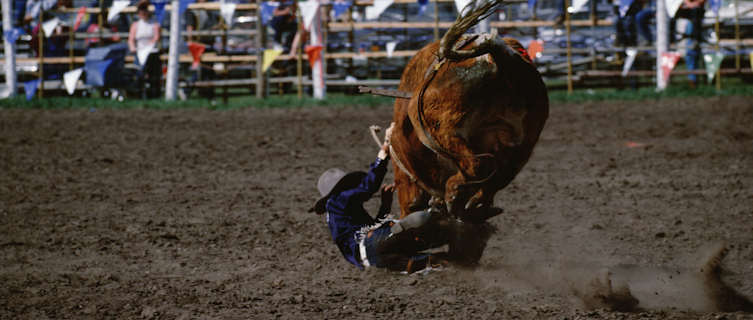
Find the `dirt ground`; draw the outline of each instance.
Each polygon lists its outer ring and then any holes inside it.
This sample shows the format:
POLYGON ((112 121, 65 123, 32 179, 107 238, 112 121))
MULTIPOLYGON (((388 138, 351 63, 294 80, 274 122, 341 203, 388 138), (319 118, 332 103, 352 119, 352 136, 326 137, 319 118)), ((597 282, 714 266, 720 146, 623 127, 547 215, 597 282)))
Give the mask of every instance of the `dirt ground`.
POLYGON ((320 173, 331 166, 363 171, 378 151, 366 130, 370 124, 388 125, 392 107, 363 108, 249 109, 222 111, 198 110, 0 110, 0 319, 140 318, 175 319, 301 319, 346 318, 538 319, 753 318, 753 313, 700 313, 670 308, 628 314, 584 307, 574 289, 607 268, 618 265, 694 269, 694 258, 704 245, 724 239, 732 248, 724 263, 723 279, 742 294, 753 298, 753 103, 749 96, 631 102, 595 102, 552 106, 550 118, 531 160, 514 182, 498 194, 495 202, 506 212, 490 220, 499 230, 491 238, 479 268, 472 270, 451 267, 424 275, 403 275, 381 270, 360 271, 346 262, 332 242, 323 218, 306 212, 318 196, 314 185, 320 173))

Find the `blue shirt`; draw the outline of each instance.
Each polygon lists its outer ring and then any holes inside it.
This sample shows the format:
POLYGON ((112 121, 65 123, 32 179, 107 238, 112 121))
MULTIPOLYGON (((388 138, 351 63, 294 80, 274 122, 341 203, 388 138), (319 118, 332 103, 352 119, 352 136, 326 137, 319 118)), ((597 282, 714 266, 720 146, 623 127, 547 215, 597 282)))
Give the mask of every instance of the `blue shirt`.
MULTIPOLYGON (((340 250, 345 259, 359 268, 364 268, 358 258, 359 247, 356 238, 356 234, 362 227, 373 224, 376 222, 367 212, 362 205, 371 198, 374 193, 378 191, 380 186, 387 171, 387 166, 388 160, 382 160, 378 158, 375 162, 370 165, 370 168, 366 175, 357 187, 345 190, 337 194, 332 195, 326 202, 327 220, 328 224, 333 240, 340 250)), ((380 210, 379 217, 387 213, 380 210)))

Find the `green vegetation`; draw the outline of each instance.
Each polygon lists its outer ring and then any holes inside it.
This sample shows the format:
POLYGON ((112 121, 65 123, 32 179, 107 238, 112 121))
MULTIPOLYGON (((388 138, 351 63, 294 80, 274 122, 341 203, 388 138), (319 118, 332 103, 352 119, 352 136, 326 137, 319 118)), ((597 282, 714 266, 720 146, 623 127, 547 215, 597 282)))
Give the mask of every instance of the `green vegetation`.
POLYGON ((653 100, 667 98, 701 97, 724 96, 733 96, 737 95, 748 96, 753 96, 753 86, 742 82, 736 79, 724 79, 722 90, 718 91, 714 85, 702 85, 696 88, 691 88, 684 84, 678 83, 670 85, 667 89, 662 92, 656 92, 654 87, 646 87, 635 89, 616 89, 612 88, 598 89, 584 89, 574 90, 573 94, 568 95, 567 90, 549 91, 550 101, 555 102, 573 103, 590 101, 641 100, 653 100))
MULTIPOLYGON (((273 95, 265 99, 260 99, 250 96, 239 96, 231 97, 227 104, 223 104, 221 98, 217 99, 215 105, 206 99, 194 98, 183 101, 176 101, 168 102, 158 99, 153 100, 127 99, 122 102, 100 97, 76 97, 58 96, 41 99, 35 98, 28 102, 22 95, 12 99, 0 99, 0 108, 25 108, 48 109, 83 108, 164 109, 188 108, 227 109, 248 107, 261 108, 295 108, 321 106, 335 107, 352 106, 363 106, 367 107, 384 106, 390 106, 395 102, 393 98, 361 94, 349 95, 337 93, 327 94, 327 100, 317 100, 307 96, 299 100, 295 94, 285 95, 273 95)), ((653 87, 645 87, 637 89, 616 89, 612 88, 598 89, 577 89, 571 95, 564 90, 550 90, 549 94, 550 100, 554 103, 576 103, 590 101, 631 100, 650 100, 666 98, 726 96, 734 95, 753 96, 753 86, 736 79, 725 79, 723 88, 720 92, 712 85, 703 85, 693 89, 684 84, 672 84, 665 92, 657 93, 653 87)))

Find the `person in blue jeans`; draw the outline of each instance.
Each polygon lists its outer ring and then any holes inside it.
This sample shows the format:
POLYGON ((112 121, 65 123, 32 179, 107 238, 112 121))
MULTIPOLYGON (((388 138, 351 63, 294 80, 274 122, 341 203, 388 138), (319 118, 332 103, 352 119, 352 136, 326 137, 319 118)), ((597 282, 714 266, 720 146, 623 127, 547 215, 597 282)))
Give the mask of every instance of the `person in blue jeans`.
POLYGON ((346 260, 360 269, 371 267, 384 268, 396 271, 404 271, 410 273, 424 269, 436 262, 439 255, 421 254, 420 252, 429 249, 433 246, 422 240, 418 230, 430 220, 431 215, 429 211, 414 212, 399 220, 389 218, 394 188, 394 184, 381 186, 389 161, 389 139, 391 128, 387 130, 385 141, 380 150, 375 161, 370 165, 368 172, 356 171, 348 173, 336 168, 329 169, 320 176, 317 187, 321 197, 310 210, 318 214, 326 214, 326 220, 333 240, 346 260), (362 205, 381 189, 381 205, 375 219, 371 217, 362 205))
MULTIPOLYGON (((675 19, 683 18, 689 20, 682 35, 683 38, 687 38, 687 48, 685 58, 686 68, 691 71, 698 68, 698 63, 701 53, 701 44, 703 40, 702 29, 703 18, 705 14, 705 4, 706 0, 684 0, 682 4, 675 15, 675 19)), ((689 74, 688 77, 690 87, 694 88, 697 84, 697 74, 689 74)), ((671 27, 671 30, 675 30, 674 22, 671 27)))

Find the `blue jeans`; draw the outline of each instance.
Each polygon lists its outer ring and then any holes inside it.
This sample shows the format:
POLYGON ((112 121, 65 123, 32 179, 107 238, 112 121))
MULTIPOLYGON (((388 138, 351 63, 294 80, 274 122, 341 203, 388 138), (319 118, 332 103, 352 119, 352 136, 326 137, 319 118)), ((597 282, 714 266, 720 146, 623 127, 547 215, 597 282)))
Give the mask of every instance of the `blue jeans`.
POLYGON ((649 42, 654 42, 650 26, 650 21, 653 16, 655 16, 655 10, 651 9, 644 9, 637 13, 635 17, 636 22, 638 30, 638 32, 643 38, 649 42))

